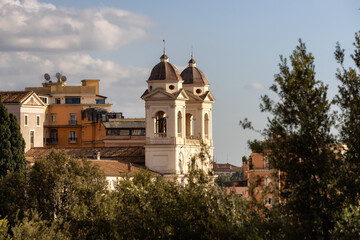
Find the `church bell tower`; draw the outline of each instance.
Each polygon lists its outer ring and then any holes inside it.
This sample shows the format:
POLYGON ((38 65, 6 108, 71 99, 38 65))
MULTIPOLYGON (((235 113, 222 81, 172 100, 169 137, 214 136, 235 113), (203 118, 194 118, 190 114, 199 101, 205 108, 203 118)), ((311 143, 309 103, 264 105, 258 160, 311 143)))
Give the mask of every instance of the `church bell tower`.
POLYGON ((212 131, 212 104, 215 100, 209 90, 209 85, 202 71, 196 67, 196 63, 192 56, 188 67, 180 74, 175 66, 170 63, 164 48, 164 54, 160 57, 160 61, 152 70, 149 78, 147 81, 148 87, 141 98, 145 101, 146 127, 145 164, 151 170, 156 171, 169 177, 184 177, 188 173, 191 159, 200 153, 202 144, 206 145, 210 156, 203 161, 196 160, 196 167, 208 171, 212 171, 213 150, 212 131))

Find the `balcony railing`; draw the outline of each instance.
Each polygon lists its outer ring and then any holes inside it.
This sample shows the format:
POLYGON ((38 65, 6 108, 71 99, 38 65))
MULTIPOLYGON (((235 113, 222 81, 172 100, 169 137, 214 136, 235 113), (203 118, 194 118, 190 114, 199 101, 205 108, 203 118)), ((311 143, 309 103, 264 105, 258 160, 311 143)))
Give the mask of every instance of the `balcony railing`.
POLYGON ((77 120, 69 120, 69 125, 77 125, 77 120))
POLYGON ((163 138, 167 137, 167 134, 165 133, 154 133, 154 136, 159 138, 163 138))
POLYGON ((69 143, 76 143, 77 142, 77 138, 69 138, 69 143))
POLYGON ((57 144, 58 143, 58 139, 56 138, 46 138, 46 144, 57 144))

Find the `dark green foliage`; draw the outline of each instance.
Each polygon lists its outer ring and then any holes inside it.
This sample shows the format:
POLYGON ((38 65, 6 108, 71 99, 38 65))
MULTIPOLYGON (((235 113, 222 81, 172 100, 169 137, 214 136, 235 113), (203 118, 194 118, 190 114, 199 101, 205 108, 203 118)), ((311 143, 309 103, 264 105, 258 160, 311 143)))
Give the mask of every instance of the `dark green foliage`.
POLYGON ((265 147, 265 142, 263 141, 259 141, 255 139, 256 140, 250 141, 252 140, 248 140, 248 145, 252 152, 257 153, 263 153, 266 146, 265 147))
POLYGON ((23 213, 27 208, 27 203, 28 203, 26 195, 27 181, 25 172, 13 172, 8 174, 0 180, 0 216, 4 217, 7 216, 11 226, 14 226, 16 218, 23 218, 23 213))
POLYGON ((25 151, 24 153, 25 147, 25 142, 20 131, 20 129, 17 118, 14 114, 10 114, 9 116, 10 118, 10 122, 9 127, 11 134, 10 140, 12 156, 13 156, 12 162, 15 164, 13 171, 21 171, 25 166, 25 151))
POLYGON ((286 58, 280 56, 279 73, 275 75, 275 84, 270 88, 278 97, 280 101, 274 102, 267 96, 262 97, 263 103, 260 107, 262 111, 268 112, 272 115, 264 132, 270 152, 268 156, 273 167, 281 172, 281 181, 282 185, 280 195, 283 205, 281 210, 283 215, 292 226, 286 233, 286 239, 329 239, 329 231, 334 227, 335 219, 335 214, 341 207, 337 198, 337 190, 333 184, 338 175, 339 161, 334 152, 334 139, 330 132, 335 123, 334 116, 330 111, 331 104, 327 99, 327 87, 322 82, 315 79, 314 57, 306 51, 305 44, 299 39, 299 44, 290 57, 290 67, 286 58))
MULTIPOLYGON (((1 215, 9 220, 11 236, 17 239, 19 235, 27 238, 48 239, 169 239, 262 239, 266 236, 270 236, 274 232, 273 227, 268 220, 261 221, 261 212, 253 212, 254 207, 245 200, 234 195, 226 196, 222 190, 213 184, 211 178, 197 170, 193 171, 188 179, 188 183, 184 186, 174 181, 167 181, 160 177, 154 177, 153 173, 146 171, 142 171, 132 178, 126 177, 117 183, 114 191, 108 192, 104 177, 97 169, 86 162, 63 154, 51 153, 49 157, 36 162, 34 166, 26 171, 9 173, 4 179, 0 179, 1 215)), ((0 233, 6 236, 7 220, 0 220, 0 233)))
POLYGON ((336 223, 335 228, 332 232, 332 239, 341 240, 356 239, 360 239, 360 206, 349 205, 349 206, 343 209, 336 223))
POLYGON ((57 228, 59 227, 56 222, 50 222, 42 219, 38 212, 36 210, 26 211, 24 218, 20 222, 20 219, 17 224, 11 228, 14 240, 19 239, 26 239, 49 240, 63 240, 70 239, 70 237, 63 234, 61 229, 57 228))
POLYGON ((341 67, 337 71, 336 76, 340 82, 339 93, 336 97, 336 103, 340 106, 341 112, 340 118, 341 122, 340 127, 340 135, 341 141, 345 146, 346 153, 344 154, 345 160, 342 166, 342 175, 339 184, 341 187, 341 191, 344 197, 352 204, 358 204, 360 199, 360 120, 360 44, 360 32, 355 34, 355 43, 354 41, 355 51, 351 56, 356 68, 349 67, 347 70, 344 64, 344 51, 338 43, 336 47, 335 56, 341 67))
POLYGON ((10 137, 11 139, 11 133, 9 128, 10 120, 7 109, 5 107, 1 100, 1 95, 0 97, 0 177, 5 176, 8 170, 9 171, 14 171, 16 168, 16 163, 12 161, 13 156, 12 155, 10 137))
POLYGON ((91 166, 88 161, 82 161, 66 155, 53 152, 46 158, 36 161, 29 174, 29 180, 28 195, 30 204, 40 212, 45 220, 53 220, 59 217, 66 220, 72 218, 72 214, 77 211, 76 207, 82 206, 91 207, 97 196, 105 193, 106 181, 104 175, 99 172, 97 167, 91 166))
POLYGON ((172 181, 166 181, 162 178, 158 178, 154 182, 152 175, 148 172, 144 172, 137 175, 133 180, 127 179, 119 182, 115 191, 111 193, 117 203, 116 220, 118 234, 121 239, 254 239, 259 238, 259 232, 256 232, 255 228, 247 228, 253 219, 249 206, 243 199, 235 196, 227 196, 219 189, 208 182, 204 181, 200 183, 189 183, 183 187, 172 181))

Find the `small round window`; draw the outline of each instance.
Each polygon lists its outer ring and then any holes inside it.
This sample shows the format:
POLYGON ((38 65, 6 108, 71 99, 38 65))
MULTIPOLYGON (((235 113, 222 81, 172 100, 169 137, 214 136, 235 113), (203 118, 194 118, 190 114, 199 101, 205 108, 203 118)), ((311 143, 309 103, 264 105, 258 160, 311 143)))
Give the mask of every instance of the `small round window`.
POLYGON ((202 93, 202 90, 201 89, 197 89, 196 92, 198 94, 202 93))
POLYGON ((170 85, 169 88, 170 90, 174 90, 175 88, 175 86, 174 85, 170 85))

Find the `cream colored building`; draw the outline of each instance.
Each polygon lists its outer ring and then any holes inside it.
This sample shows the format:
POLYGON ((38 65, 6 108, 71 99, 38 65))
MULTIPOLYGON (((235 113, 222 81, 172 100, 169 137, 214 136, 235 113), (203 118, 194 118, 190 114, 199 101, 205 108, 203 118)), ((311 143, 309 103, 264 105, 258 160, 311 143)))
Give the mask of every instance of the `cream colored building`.
POLYGON ((195 60, 192 57, 187 68, 180 75, 174 65, 171 64, 164 51, 159 63, 154 67, 148 80, 148 88, 141 97, 145 102, 146 126, 145 165, 151 170, 161 173, 165 176, 171 177, 175 175, 179 177, 184 176, 188 173, 192 158, 200 153, 202 143, 208 147, 209 156, 204 161, 196 160, 196 167, 208 171, 212 171, 213 150, 212 131, 212 105, 215 100, 209 90, 209 85, 202 71, 197 68, 195 60))
POLYGON ((9 114, 12 113, 17 117, 22 135, 26 143, 25 152, 27 152, 30 148, 35 147, 43 147, 43 130, 44 114, 46 107, 42 101, 37 94, 32 91, 8 91, 4 92, 0 92, 4 104, 7 109, 9 114))

